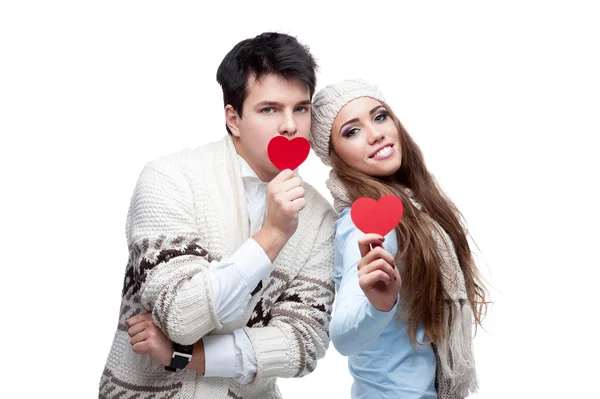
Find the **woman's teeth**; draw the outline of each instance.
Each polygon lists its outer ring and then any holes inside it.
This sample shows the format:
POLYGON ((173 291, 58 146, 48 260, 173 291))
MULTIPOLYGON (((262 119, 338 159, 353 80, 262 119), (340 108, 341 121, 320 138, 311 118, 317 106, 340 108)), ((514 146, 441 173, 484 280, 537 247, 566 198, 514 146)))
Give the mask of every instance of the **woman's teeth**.
POLYGON ((375 156, 383 156, 387 155, 392 151, 391 146, 386 146, 375 154, 375 156))

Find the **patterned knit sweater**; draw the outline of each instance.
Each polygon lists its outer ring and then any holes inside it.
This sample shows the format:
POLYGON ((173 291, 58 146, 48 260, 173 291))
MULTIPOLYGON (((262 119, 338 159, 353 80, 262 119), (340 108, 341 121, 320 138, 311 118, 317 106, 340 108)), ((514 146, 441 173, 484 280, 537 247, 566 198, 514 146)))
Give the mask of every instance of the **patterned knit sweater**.
POLYGON ((240 169, 232 139, 227 136, 220 141, 160 158, 147 164, 140 175, 130 205, 126 227, 129 255, 123 287, 118 325, 99 387, 99 398, 256 398, 269 399, 282 397, 276 385, 276 377, 300 377, 314 371, 318 359, 324 357, 329 341, 328 329, 334 294, 332 282, 334 224, 337 217, 331 206, 313 187, 304 182, 306 206, 300 213, 298 229, 276 258, 272 274, 262 281, 262 288, 253 295, 242 316, 232 322, 220 324, 213 302, 210 281, 207 271, 210 263, 228 257, 249 238, 248 212, 240 169), (151 311, 153 320, 173 341, 183 344, 193 344, 206 335, 231 333, 235 329, 244 328, 256 353, 258 373, 252 383, 243 386, 229 378, 205 377, 193 371, 168 372, 147 355, 139 355, 133 352, 124 322, 127 318, 151 311), (197 274, 195 285, 182 288, 182 283, 197 274))

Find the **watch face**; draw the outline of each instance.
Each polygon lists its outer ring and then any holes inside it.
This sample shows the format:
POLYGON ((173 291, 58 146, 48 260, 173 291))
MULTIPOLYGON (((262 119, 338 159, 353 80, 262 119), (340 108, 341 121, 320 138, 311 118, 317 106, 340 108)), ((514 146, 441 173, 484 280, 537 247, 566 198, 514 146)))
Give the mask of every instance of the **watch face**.
POLYGON ((179 369, 184 369, 190 361, 191 357, 186 356, 182 356, 178 354, 174 354, 172 358, 170 366, 179 369))
POLYGON ((170 365, 166 367, 167 370, 172 371, 176 369, 180 370, 185 368, 191 360, 192 356, 193 349, 193 345, 181 345, 173 342, 173 349, 171 361, 170 365))
POLYGON ((193 352, 193 345, 183 345, 174 343, 173 346, 173 350, 176 352, 178 352, 191 355, 193 352))

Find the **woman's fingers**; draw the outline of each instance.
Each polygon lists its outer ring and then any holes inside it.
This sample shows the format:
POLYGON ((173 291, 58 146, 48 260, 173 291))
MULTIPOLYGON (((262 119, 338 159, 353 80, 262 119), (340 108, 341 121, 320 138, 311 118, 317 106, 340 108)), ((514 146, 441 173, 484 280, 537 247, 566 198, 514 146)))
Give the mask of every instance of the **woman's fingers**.
POLYGON ((371 246, 380 245, 384 242, 384 237, 378 234, 366 234, 358 240, 358 244, 361 254, 361 258, 364 258, 371 250, 371 246))
POLYGON ((386 286, 390 283, 391 279, 388 274, 381 270, 376 270, 368 274, 365 274, 359 278, 359 284, 361 288, 365 291, 372 289, 378 282, 383 282, 386 286))
POLYGON ((359 271, 359 276, 370 274, 377 270, 380 270, 388 275, 390 280, 398 280, 395 272, 395 268, 383 259, 377 259, 370 263, 361 269, 359 271))
POLYGON ((382 259, 391 265, 394 265, 395 263, 393 256, 382 247, 376 247, 371 250, 365 257, 361 259, 361 262, 359 262, 359 269, 360 269, 373 262, 378 259, 382 259))

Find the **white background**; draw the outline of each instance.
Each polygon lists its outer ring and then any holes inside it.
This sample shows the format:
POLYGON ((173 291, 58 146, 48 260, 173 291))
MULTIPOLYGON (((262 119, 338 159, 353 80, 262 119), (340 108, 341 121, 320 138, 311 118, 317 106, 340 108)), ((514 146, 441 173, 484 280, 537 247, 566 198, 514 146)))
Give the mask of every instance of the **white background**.
MULTIPOLYGON (((477 398, 587 398, 597 394, 598 348, 598 199, 599 163, 596 157, 600 105, 599 14, 592 2, 396 2, 267 2, 223 3, 210 9, 199 2, 119 1, 3 1, 0 6, 1 265, 1 397, 94 398, 116 325, 127 253, 124 230, 127 207, 137 176, 146 162, 161 155, 220 139, 225 133, 221 92, 214 75, 223 56, 239 41, 270 29, 291 34, 309 46, 319 63, 318 88, 348 78, 362 77, 379 85, 399 117, 421 147, 432 172, 463 213, 486 261, 479 264, 491 287, 493 306, 475 341, 481 388, 477 398)), ((344 358, 332 346, 313 374, 300 380, 279 380, 285 398, 348 398, 351 381, 344 358)), ((329 199, 324 183, 328 171, 312 153, 300 173, 329 199)))

